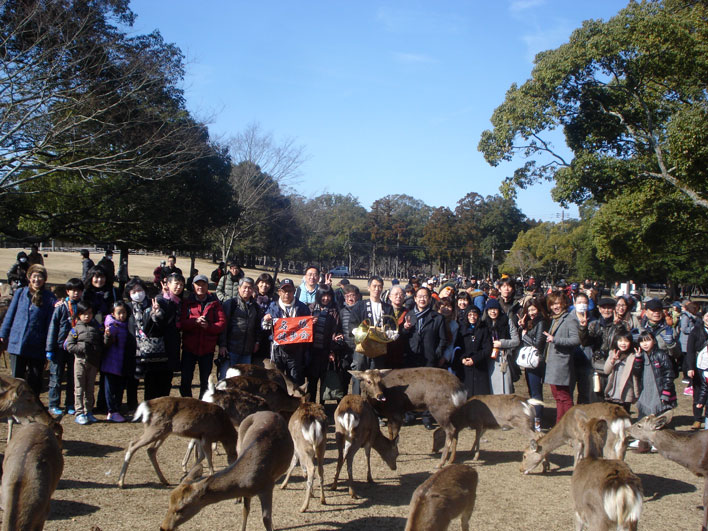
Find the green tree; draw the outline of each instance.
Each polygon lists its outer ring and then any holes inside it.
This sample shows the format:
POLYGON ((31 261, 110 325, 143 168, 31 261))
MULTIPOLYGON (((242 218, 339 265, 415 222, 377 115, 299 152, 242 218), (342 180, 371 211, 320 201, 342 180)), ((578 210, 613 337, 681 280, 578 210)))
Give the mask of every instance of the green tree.
POLYGON ((504 193, 512 196, 516 187, 522 188, 543 179, 556 181, 552 196, 563 203, 572 202, 580 203, 591 197, 603 204, 645 183, 664 184, 679 191, 689 202, 708 210, 708 113, 708 4, 703 1, 664 0, 632 2, 609 21, 589 20, 573 33, 567 43, 558 48, 537 55, 531 78, 521 86, 513 85, 492 117, 493 129, 483 132, 479 147, 488 162, 494 166, 520 155, 528 160, 502 185, 504 193), (552 132, 561 127, 572 156, 554 146, 552 132))
POLYGON ((459 251, 457 246, 455 226, 456 220, 454 213, 448 208, 444 207, 434 208, 428 221, 423 230, 424 240, 428 254, 436 260, 440 271, 447 271, 446 267, 451 259, 458 255, 459 251))

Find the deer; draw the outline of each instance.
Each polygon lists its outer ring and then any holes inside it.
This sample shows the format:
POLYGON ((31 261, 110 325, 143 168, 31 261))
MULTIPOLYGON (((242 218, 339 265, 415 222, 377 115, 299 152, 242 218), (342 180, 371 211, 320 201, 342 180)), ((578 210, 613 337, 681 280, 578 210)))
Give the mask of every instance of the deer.
POLYGON ((216 390, 239 389, 264 398, 268 404, 270 410, 277 412, 282 412, 289 413, 294 412, 305 398, 292 396, 278 384, 271 380, 267 380, 248 376, 235 376, 220 381, 216 386, 216 390))
POLYGON ((49 427, 60 441, 63 435, 63 430, 60 424, 61 417, 54 418, 48 411, 34 392, 24 380, 8 376, 0 376, 0 417, 8 417, 8 443, 11 439, 13 422, 24 424, 34 422, 39 422, 49 427))
POLYGON ((306 383, 299 387, 297 387, 292 380, 278 369, 272 361, 268 360, 264 360, 265 367, 249 364, 237 364, 230 367, 226 373, 226 378, 237 376, 247 376, 269 380, 276 382, 292 396, 301 397, 305 395, 306 391, 306 383))
MULTIPOLYGON (((214 473, 211 454, 212 452, 211 443, 215 441, 221 442, 225 449, 228 463, 232 463, 237 458, 237 434, 229 417, 221 407, 194 398, 166 396, 145 401, 139 405, 133 419, 133 423, 142 420, 145 429, 141 437, 129 442, 118 481, 119 488, 124 488, 125 476, 132 456, 139 448, 149 445, 147 449, 148 456, 161 483, 165 485, 169 484, 161 471, 156 458, 157 451, 166 438, 171 434, 198 440, 201 453, 198 462, 206 457, 210 472, 214 473)), ((185 461, 182 468, 186 467, 185 461)))
MULTIPOLYGON (((533 406, 538 405, 544 406, 543 402, 536 399, 525 399, 517 395, 477 395, 468 399, 464 404, 454 411, 451 418, 454 429, 454 444, 455 446, 460 431, 467 427, 475 430, 475 439, 472 447, 473 459, 478 461, 480 454, 480 440, 485 431, 489 429, 500 429, 504 427, 512 427, 519 430, 530 439, 535 439, 538 435, 533 428, 534 411, 533 406)), ((434 440, 433 453, 437 452, 442 447, 443 433, 442 428, 437 428, 434 433, 434 440)))
POLYGON ((576 531, 581 531, 586 527, 591 530, 607 529, 614 528, 624 530, 636 531, 639 519, 641 515, 643 498, 641 481, 624 461, 616 459, 605 459, 601 458, 608 433, 608 425, 606 420, 597 418, 587 419, 582 411, 578 416, 583 439, 583 450, 573 472, 571 482, 571 491, 574 501, 576 525, 576 531))
POLYGON ((411 501, 408 519, 406 524, 405 531, 443 531, 447 530, 451 521, 459 516, 462 531, 469 531, 469 521, 475 505, 478 474, 471 466, 459 464, 451 464, 434 473, 414 491, 411 501))
POLYGON ((192 518, 205 506, 229 499, 243 497, 243 509, 242 530, 245 531, 252 497, 258 495, 261 505, 263 523, 267 531, 272 531, 272 499, 275 482, 285 473, 293 455, 293 443, 285 421, 278 413, 261 411, 251 415, 242 422, 239 429, 238 459, 226 468, 203 479, 199 479, 201 472, 201 465, 194 466, 180 485, 171 492, 168 511, 162 522, 160 529, 165 531, 172 530, 192 518))
POLYGON ((549 432, 537 439, 532 439, 529 446, 524 452, 521 469, 522 473, 527 474, 543 461, 543 472, 547 471, 549 467, 547 456, 555 449, 567 443, 571 443, 574 449, 574 467, 583 451, 583 434, 580 423, 583 418, 599 418, 608 422, 608 435, 604 450, 605 457, 623 460, 627 446, 627 431, 631 425, 629 414, 623 408, 617 404, 598 402, 598 403, 574 405, 549 432))
POLYGON ((2 485, 2 506, 4 513, 2 524, 2 531, 19 530, 41 531, 50 511, 50 501, 62 475, 64 464, 60 439, 55 436, 51 427, 40 423, 30 423, 18 426, 14 437, 7 445, 3 462, 2 485))
POLYGON ((326 505, 323 482, 324 478, 324 471, 323 466, 326 447, 327 417, 323 405, 304 401, 289 419, 288 428, 294 443, 294 454, 285 478, 280 489, 285 489, 293 470, 299 461, 307 477, 307 484, 305 492, 305 499, 299 512, 306 512, 312 493, 315 474, 319 475, 320 493, 320 504, 326 505), (315 470, 315 459, 318 464, 315 470))
POLYGON ((346 457, 347 463, 347 469, 349 481, 349 494, 354 500, 358 497, 354 490, 352 469, 354 457, 359 448, 364 447, 367 463, 367 482, 373 483, 370 462, 371 447, 382 457, 391 470, 395 471, 397 467, 396 462, 399 453, 398 448, 398 436, 393 440, 389 439, 382 434, 379 428, 378 419, 372 407, 364 397, 359 395, 347 395, 340 402, 334 414, 335 424, 335 437, 338 454, 337 466, 332 486, 332 490, 336 491, 340 472, 346 457))
POLYGON ((648 442, 654 446, 663 457, 681 465, 698 476, 705 478, 704 484, 703 499, 704 514, 703 518, 702 531, 708 530, 708 431, 686 432, 680 432, 669 429, 662 429, 672 420, 672 409, 657 416, 647 415, 629 428, 629 435, 633 438, 648 442))
POLYGON ((390 438, 394 439, 398 436, 405 412, 429 410, 447 437, 440 462, 436 468, 440 468, 449 460, 454 461, 456 453, 456 444, 455 429, 451 420, 452 413, 467 400, 467 391, 458 378, 444 369, 428 367, 385 370, 349 371, 351 375, 360 380, 362 395, 367 397, 377 414, 387 419, 390 438))

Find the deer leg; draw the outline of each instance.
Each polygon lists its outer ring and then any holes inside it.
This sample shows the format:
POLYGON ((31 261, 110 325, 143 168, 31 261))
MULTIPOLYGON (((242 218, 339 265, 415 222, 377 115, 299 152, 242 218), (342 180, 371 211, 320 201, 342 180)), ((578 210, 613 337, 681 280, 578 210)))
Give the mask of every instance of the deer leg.
POLYGON ((389 434, 389 439, 394 440, 399 434, 402 422, 402 418, 398 417, 392 417, 387 419, 387 423, 389 434))
POLYGON ((187 450, 181 464, 183 472, 187 473, 187 466, 188 462, 196 443, 195 439, 191 439, 188 444, 187 450))
POLYGON ((323 482, 324 482, 324 468, 323 468, 325 448, 326 444, 322 444, 316 449, 317 467, 319 478, 320 488, 321 494, 320 501, 322 505, 326 505, 323 482))
POLYGON ((371 450, 371 445, 369 444, 365 444, 364 447, 366 457, 367 465, 367 482, 369 483, 373 483, 373 478, 371 472, 370 460, 371 450))
POLYGON ((262 520, 266 531, 273 531, 272 520, 272 494, 273 496, 272 488, 265 489, 267 490, 259 495, 262 511, 262 520))
POLYGON ((284 480, 281 486, 281 489, 285 489, 287 485, 290 478, 292 472, 298 462, 298 459, 297 452, 294 452, 293 455, 290 466, 287 472, 284 480))
POLYGON ((165 438, 162 438, 155 441, 152 445, 147 448, 147 452, 148 456, 159 479, 161 483, 165 485, 169 485, 169 483, 164 476, 161 471, 158 463, 156 457, 157 450, 158 450, 165 438))
POLYGON ((472 511, 471 509, 462 512, 460 516, 461 531, 469 531, 469 521, 471 517, 472 511))
POLYGON ((341 469, 343 465, 343 455, 344 437, 342 433, 336 432, 335 436, 335 440, 338 451, 337 465, 331 489, 336 491, 339 476, 341 469))
POLYGON ((12 429, 15 421, 14 421, 13 417, 9 417, 7 421, 8 425, 7 443, 9 443, 11 438, 12 433, 12 429))
POLYGON ((243 501, 242 516, 242 531, 246 531, 248 515, 249 515, 250 509, 251 497, 244 496, 242 500, 243 501))
POLYGON ((118 482, 119 487, 123 489, 126 472, 133 455, 138 449, 154 442, 157 438, 154 433, 143 433, 143 435, 137 439, 130 442, 126 451, 123 464, 119 475, 118 482))
POLYGON ((315 471, 314 456, 307 452, 303 457, 302 464, 306 471, 307 481, 305 495, 305 499, 303 505, 300 510, 300 512, 304 512, 307 510, 312 494, 314 479, 315 471))
POLYGON ((584 523, 583 520, 578 512, 576 512, 575 515, 575 527, 576 531, 582 531, 584 527, 584 523))
MULTIPOLYGON (((345 455, 347 463, 348 480, 349 486, 349 491, 350 495, 353 499, 357 499, 357 496, 354 490, 353 471, 353 460, 356 453, 359 449, 361 447, 361 443, 354 441, 350 444, 348 444, 348 448, 345 448, 345 455)), ((370 468, 369 470, 369 477, 370 475, 370 468)))
POLYGON ((482 428, 478 427, 475 430, 475 438, 472 449, 473 455, 473 460, 478 460, 480 456, 480 445, 481 439, 483 432, 482 428))
POLYGON ((200 462, 205 456, 207 461, 207 462, 210 473, 210 475, 214 475, 214 471, 212 457, 212 446, 211 441, 205 438, 200 439, 200 444, 202 451, 202 455, 198 462, 200 462))

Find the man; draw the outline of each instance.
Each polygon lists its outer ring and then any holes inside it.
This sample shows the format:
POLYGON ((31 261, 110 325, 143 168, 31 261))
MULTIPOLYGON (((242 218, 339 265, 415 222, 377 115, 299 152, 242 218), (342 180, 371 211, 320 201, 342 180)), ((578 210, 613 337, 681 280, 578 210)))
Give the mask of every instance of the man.
MULTIPOLYGON (((442 315, 433 310, 431 303, 432 299, 429 289, 421 286, 415 293, 415 309, 406 316, 403 328, 408 338, 408 343, 404 359, 406 367, 439 367, 447 344, 447 338, 444 319, 442 315)), ((423 424, 428 430, 433 429, 432 416, 426 411, 423 415, 423 424)), ((404 420, 407 424, 412 421, 412 415, 407 415, 404 420)))
POLYGON ((37 245, 32 245, 30 254, 28 256, 28 262, 30 266, 35 264, 44 265, 43 257, 39 251, 37 245))
POLYGON ((260 307, 255 303, 253 298, 255 284, 253 279, 249 277, 240 278, 238 286, 238 292, 236 296, 225 301, 223 305, 223 309, 226 321, 226 326, 219 338, 219 356, 221 363, 219 370, 219 379, 225 378, 227 369, 233 365, 241 363, 250 364, 253 353, 259 349, 260 326, 262 317, 260 307))
POLYGON ((676 365, 680 358, 680 346, 677 341, 672 328, 673 322, 670 318, 665 316, 664 312, 663 303, 658 299, 655 298, 648 301, 645 306, 645 315, 640 322, 641 327, 640 331, 646 330, 652 334, 656 340, 658 348, 667 351, 673 360, 676 370, 676 365))
POLYGON ((243 272, 235 261, 230 260, 227 264, 228 270, 226 274, 222 276, 217 285, 216 294, 220 302, 224 303, 224 302, 237 296, 240 284, 239 283, 244 276, 243 272))
POLYGON ((295 298, 301 302, 305 303, 307 305, 312 304, 316 302, 316 296, 320 275, 320 271, 318 267, 313 265, 311 265, 306 268, 302 284, 297 289, 295 293, 295 298))
POLYGON ((183 299, 181 314, 180 326, 183 332, 183 348, 182 352, 180 394, 184 397, 192 397, 191 387, 195 366, 199 365, 200 391, 199 396, 200 400, 207 389, 214 356, 214 351, 220 335, 226 326, 226 319, 221 305, 215 295, 208 293, 208 278, 204 275, 198 275, 193 280, 194 292, 183 299))
POLYGON ((604 297, 599 300, 598 307, 600 318, 593 321, 589 320, 587 312, 583 315, 576 311, 579 324, 579 335, 581 346, 591 351, 592 355, 592 365, 594 370, 598 375, 600 383, 600 391, 591 396, 591 401, 604 401, 604 389, 608 380, 604 372, 604 363, 609 353, 616 333, 620 330, 624 330, 626 326, 620 321, 616 320, 614 311, 616 304, 615 298, 604 297))
POLYGON ((343 303, 339 310, 340 319, 344 340, 344 344, 338 356, 337 363, 337 368, 344 388, 347 389, 351 377, 348 371, 351 367, 355 348, 355 342, 352 333, 356 319, 355 309, 357 304, 361 299, 361 295, 357 286, 349 283, 342 285, 343 303))
MULTIPOLYGON (((355 309, 352 324, 352 330, 360 325, 365 319, 372 326, 382 326, 386 325, 390 327, 394 326, 393 311, 391 305, 386 303, 381 300, 381 296, 383 289, 383 280, 380 276, 374 275, 369 278, 368 285, 370 296, 368 300, 359 301, 355 309)), ((370 369, 382 369, 386 368, 387 362, 386 355, 375 358, 371 358, 362 353, 354 351, 353 355, 352 366, 352 370, 359 371, 364 371, 370 369)), ((360 394, 360 387, 358 378, 353 378, 352 389, 352 394, 360 394)))
MULTIPOLYGON (((263 318, 262 325, 264 330, 272 330, 274 319, 292 317, 308 316, 312 314, 307 305, 300 301, 295 299, 295 287, 292 279, 283 279, 278 290, 279 298, 271 303, 263 318)), ((305 380, 304 365, 309 346, 305 343, 286 345, 277 345, 272 342, 271 351, 271 357, 280 371, 287 374, 297 386, 301 386, 305 380)))
POLYGON ((176 266, 176 258, 173 254, 167 257, 167 266, 162 267, 161 276, 161 282, 172 274, 176 273, 182 276, 182 270, 176 266))
POLYGON ((109 290, 112 290, 115 278, 115 266, 113 262, 113 252, 110 248, 105 251, 104 257, 101 259, 97 265, 101 267, 105 273, 106 279, 106 285, 109 290))
POLYGON ((396 340, 388 344, 387 353, 387 360, 390 368, 402 368, 404 365, 404 359, 405 349, 407 342, 407 335, 403 333, 405 320, 409 310, 405 305, 406 294, 403 288, 399 285, 394 285, 389 292, 389 299, 392 309, 392 315, 396 323, 399 336, 396 340))
POLYGON ((82 257, 82 270, 81 279, 84 284, 86 283, 89 270, 94 267, 94 263, 92 259, 90 259, 90 252, 86 249, 81 249, 80 253, 82 257))
MULTIPOLYGON (((591 403, 592 381, 592 376, 593 370, 591 362, 592 358, 592 350, 582 344, 582 338, 581 343, 575 350, 573 354, 573 362, 575 370, 575 382, 571 382, 570 388, 571 396, 574 394, 574 388, 577 384, 578 393, 577 404, 586 404, 591 403)), ((589 320, 591 320, 589 308, 589 299, 584 292, 580 292, 576 295, 575 304, 568 312, 574 312, 579 323, 584 322, 586 327, 589 320)))

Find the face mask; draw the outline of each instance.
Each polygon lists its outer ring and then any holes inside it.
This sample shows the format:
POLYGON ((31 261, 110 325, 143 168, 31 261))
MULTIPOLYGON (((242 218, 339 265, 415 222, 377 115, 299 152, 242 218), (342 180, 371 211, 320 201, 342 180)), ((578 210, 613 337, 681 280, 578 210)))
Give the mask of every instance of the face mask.
POLYGON ((576 311, 583 313, 587 311, 588 307, 588 305, 583 303, 578 303, 580 304, 576 304, 575 309, 576 307, 576 311))
POLYGON ((137 302, 142 302, 145 298, 145 292, 143 291, 137 291, 139 292, 134 292, 130 293, 130 297, 132 301, 137 302))

